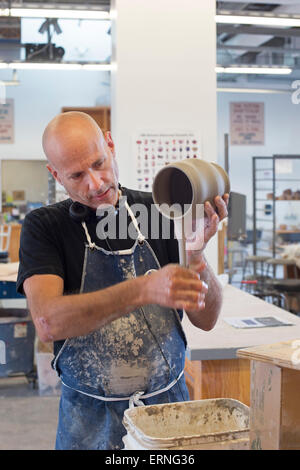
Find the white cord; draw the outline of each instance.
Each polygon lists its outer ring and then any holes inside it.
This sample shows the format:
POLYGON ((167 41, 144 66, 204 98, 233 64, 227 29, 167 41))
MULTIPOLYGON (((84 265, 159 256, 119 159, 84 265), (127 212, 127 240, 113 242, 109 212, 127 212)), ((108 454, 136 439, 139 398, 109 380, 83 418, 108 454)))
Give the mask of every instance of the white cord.
POLYGON ((88 242, 89 248, 94 249, 96 246, 97 245, 93 242, 91 240, 87 227, 85 222, 82 222, 82 225, 84 229, 86 236, 88 242))
POLYGON ((129 397, 105 397, 91 394, 78 390, 67 385, 62 381, 62 383, 64 386, 84 395, 103 401, 111 402, 118 401, 129 401, 129 408, 133 408, 134 405, 139 406, 145 406, 141 400, 147 399, 165 392, 172 388, 180 379, 185 371, 183 369, 178 377, 172 381, 172 382, 162 389, 146 394, 142 391, 138 391, 133 394, 129 397))

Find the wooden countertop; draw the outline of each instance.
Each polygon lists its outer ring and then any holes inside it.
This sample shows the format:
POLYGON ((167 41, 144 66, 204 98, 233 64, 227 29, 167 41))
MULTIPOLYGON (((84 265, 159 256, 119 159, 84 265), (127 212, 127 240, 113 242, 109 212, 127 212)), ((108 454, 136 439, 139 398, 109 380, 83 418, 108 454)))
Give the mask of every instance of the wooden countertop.
POLYGON ((220 317, 214 329, 208 332, 199 329, 192 325, 185 314, 183 320, 183 326, 188 342, 186 355, 189 360, 209 360, 232 359, 236 358, 236 352, 238 349, 296 339, 300 339, 300 318, 288 312, 230 285, 226 285, 223 290, 223 305, 220 317), (238 329, 231 326, 222 319, 228 317, 262 317, 264 316, 274 316, 292 322, 292 326, 271 327, 244 329, 238 329))
POLYGON ((297 229, 291 230, 281 230, 279 229, 275 231, 276 233, 281 234, 289 234, 300 233, 300 229, 296 230, 297 229))

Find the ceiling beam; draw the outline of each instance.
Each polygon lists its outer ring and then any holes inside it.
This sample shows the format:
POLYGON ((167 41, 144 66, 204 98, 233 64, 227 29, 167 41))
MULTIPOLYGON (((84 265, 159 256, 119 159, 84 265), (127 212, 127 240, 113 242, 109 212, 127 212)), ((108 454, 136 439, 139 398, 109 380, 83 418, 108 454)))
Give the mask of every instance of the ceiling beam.
POLYGON ((294 48, 293 48, 272 47, 268 46, 256 47, 244 45, 242 46, 234 45, 218 44, 217 47, 220 50, 238 50, 254 52, 272 52, 293 53, 300 53, 300 49, 294 48))
POLYGON ((288 29, 268 27, 251 26, 247 26, 241 25, 242 26, 237 26, 226 24, 218 24, 217 27, 217 34, 221 34, 224 33, 234 35, 242 34, 255 35, 269 35, 281 37, 300 37, 300 28, 292 28, 288 29))
POLYGON ((54 0, 52 1, 24 1, 10 1, 12 2, 4 1, 0 1, 0 8, 17 8, 42 9, 40 8, 48 9, 52 8, 57 9, 91 9, 89 8, 106 11, 109 11, 110 7, 110 0, 105 0, 99 1, 95 0, 89 1, 80 0, 68 1, 59 2, 54 0))
MULTIPOLYGON (((235 0, 222 0, 221 3, 245 3, 252 4, 250 3, 260 4, 264 4, 269 2, 266 0, 257 0, 250 2, 251 1, 235 0)), ((298 0, 281 0, 278 2, 275 1, 271 3, 279 3, 282 5, 295 5, 299 4, 298 0)))

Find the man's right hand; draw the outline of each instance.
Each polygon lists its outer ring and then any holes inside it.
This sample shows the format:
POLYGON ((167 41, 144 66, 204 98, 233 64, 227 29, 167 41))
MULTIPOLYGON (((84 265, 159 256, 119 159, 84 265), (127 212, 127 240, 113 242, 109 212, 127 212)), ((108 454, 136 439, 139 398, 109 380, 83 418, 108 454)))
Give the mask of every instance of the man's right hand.
POLYGON ((198 274, 194 271, 190 269, 182 267, 177 264, 170 264, 149 275, 145 279, 145 288, 144 293, 147 303, 156 304, 177 309, 183 309, 186 311, 198 311, 205 308, 205 298, 208 288, 205 282, 201 281, 198 274))

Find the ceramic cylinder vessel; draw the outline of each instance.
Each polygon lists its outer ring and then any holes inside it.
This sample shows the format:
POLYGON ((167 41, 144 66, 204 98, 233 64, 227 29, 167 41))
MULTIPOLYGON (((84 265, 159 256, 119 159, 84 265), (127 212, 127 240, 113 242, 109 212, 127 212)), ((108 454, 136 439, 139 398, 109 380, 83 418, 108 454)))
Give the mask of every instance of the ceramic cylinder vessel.
POLYGON ((194 211, 197 205, 209 201, 215 208, 214 199, 217 195, 222 196, 226 193, 230 193, 230 184, 228 175, 223 168, 215 163, 210 162, 200 159, 185 159, 175 163, 167 165, 158 172, 154 180, 152 190, 154 202, 160 206, 163 205, 160 209, 164 216, 175 219, 184 215, 190 210, 194 211), (181 211, 169 211, 168 207, 176 204, 180 206, 181 211))

